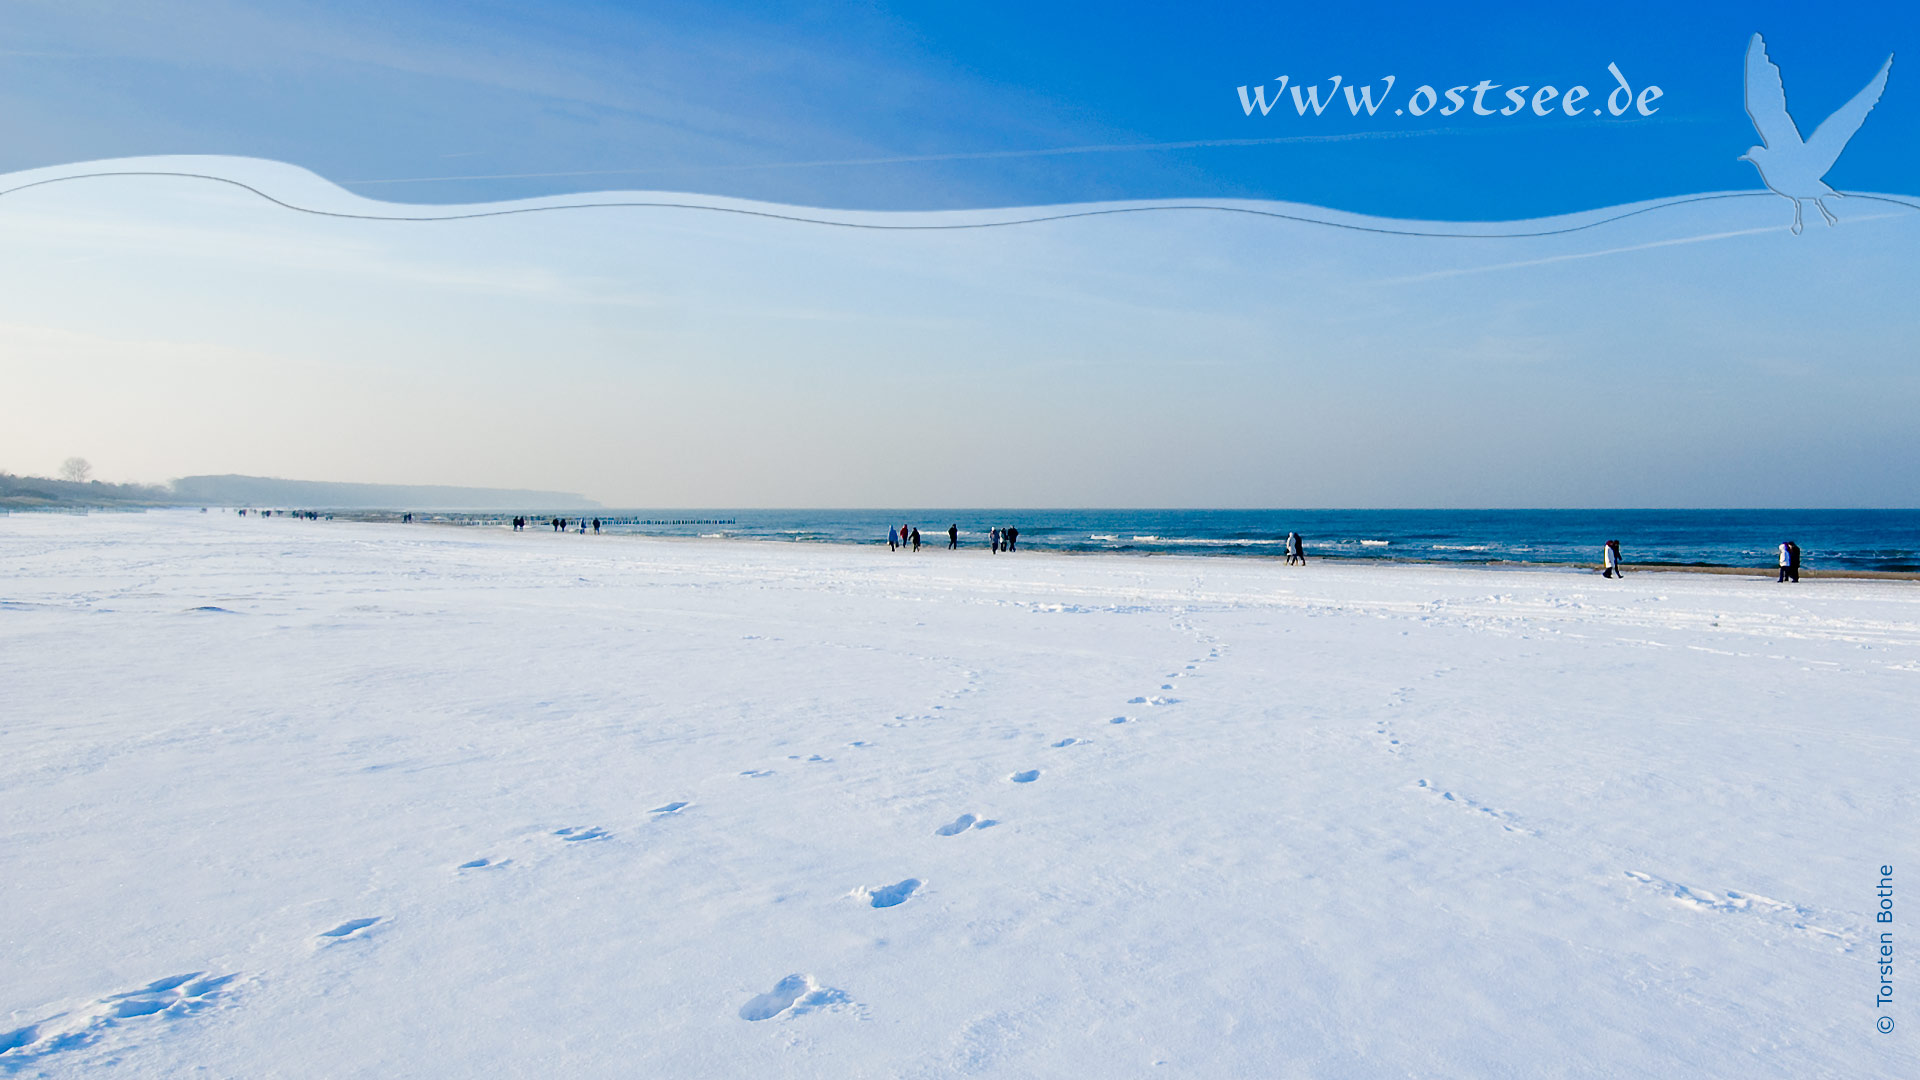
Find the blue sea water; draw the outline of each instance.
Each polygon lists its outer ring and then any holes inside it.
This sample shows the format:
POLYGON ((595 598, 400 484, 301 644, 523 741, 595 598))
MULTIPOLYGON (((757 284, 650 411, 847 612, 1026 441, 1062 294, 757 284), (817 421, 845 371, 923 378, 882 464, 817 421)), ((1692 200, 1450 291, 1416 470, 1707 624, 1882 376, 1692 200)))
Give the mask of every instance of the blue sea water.
POLYGON ((1287 531, 1302 533, 1309 557, 1454 563, 1597 564, 1605 540, 1620 540, 1625 562, 1727 567, 1772 566, 1782 540, 1800 544, 1808 568, 1920 571, 1920 510, 952 510, 743 510, 605 510, 599 516, 611 531, 664 536, 710 536, 771 541, 885 545, 889 526, 918 526, 926 546, 945 547, 947 526, 957 523, 965 546, 983 547, 992 526, 1017 526, 1021 550, 1090 553, 1111 552, 1279 558, 1287 531))

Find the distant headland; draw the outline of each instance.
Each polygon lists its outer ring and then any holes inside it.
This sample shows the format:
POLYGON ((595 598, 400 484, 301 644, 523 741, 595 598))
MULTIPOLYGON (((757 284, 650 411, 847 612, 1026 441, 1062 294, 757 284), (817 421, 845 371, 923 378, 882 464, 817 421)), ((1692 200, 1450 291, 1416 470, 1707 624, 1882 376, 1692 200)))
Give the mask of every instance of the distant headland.
POLYGON ((602 505, 576 493, 433 485, 404 485, 297 480, 229 474, 181 477, 166 485, 119 484, 20 476, 0 472, 0 507, 10 510, 195 506, 255 506, 315 509, 504 510, 537 507, 544 509, 597 509, 602 505))

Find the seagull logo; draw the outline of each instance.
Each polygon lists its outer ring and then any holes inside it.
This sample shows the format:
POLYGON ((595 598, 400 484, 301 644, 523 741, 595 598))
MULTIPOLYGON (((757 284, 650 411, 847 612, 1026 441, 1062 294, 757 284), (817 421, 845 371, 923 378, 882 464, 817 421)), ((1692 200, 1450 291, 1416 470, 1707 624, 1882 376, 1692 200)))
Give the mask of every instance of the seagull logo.
POLYGON ((1764 145, 1753 147, 1738 159, 1752 162, 1767 187, 1794 204, 1793 234, 1803 231, 1802 201, 1812 199, 1830 227, 1838 221, 1823 199, 1841 195, 1822 180, 1883 94, 1893 58, 1891 54, 1868 85, 1818 126, 1811 138, 1803 140, 1787 109, 1780 69, 1769 59, 1760 33, 1752 36, 1745 62, 1745 101, 1748 114, 1764 145))

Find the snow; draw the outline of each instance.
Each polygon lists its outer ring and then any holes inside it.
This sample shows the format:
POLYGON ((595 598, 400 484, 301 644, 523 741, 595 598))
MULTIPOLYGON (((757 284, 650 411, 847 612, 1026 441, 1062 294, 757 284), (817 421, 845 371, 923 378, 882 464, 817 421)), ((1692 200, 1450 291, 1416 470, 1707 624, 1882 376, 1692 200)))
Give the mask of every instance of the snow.
POLYGON ((577 536, 172 513, 0 516, 0 1074, 30 1076, 1121 1076, 1887 1076, 1920 1074, 1907 1029, 1878 1035, 1874 1003, 1879 866, 1915 867, 1914 695, 1920 675, 1920 589, 1907 582, 1805 582, 1648 572, 1609 582, 1589 574, 1192 558, 1080 557, 577 536))

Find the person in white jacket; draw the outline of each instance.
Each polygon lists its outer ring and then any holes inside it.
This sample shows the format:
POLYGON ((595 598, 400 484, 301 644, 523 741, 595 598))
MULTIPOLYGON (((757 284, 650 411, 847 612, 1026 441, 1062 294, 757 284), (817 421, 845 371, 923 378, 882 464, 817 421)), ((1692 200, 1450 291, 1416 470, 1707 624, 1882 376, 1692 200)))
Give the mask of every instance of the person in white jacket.
POLYGON ((1776 582, 1787 582, 1792 564, 1790 543, 1782 542, 1779 546, 1779 573, 1776 582))
POLYGON ((1624 576, 1619 563, 1620 557, 1618 540, 1609 540, 1603 546, 1603 577, 1611 578, 1624 576))

